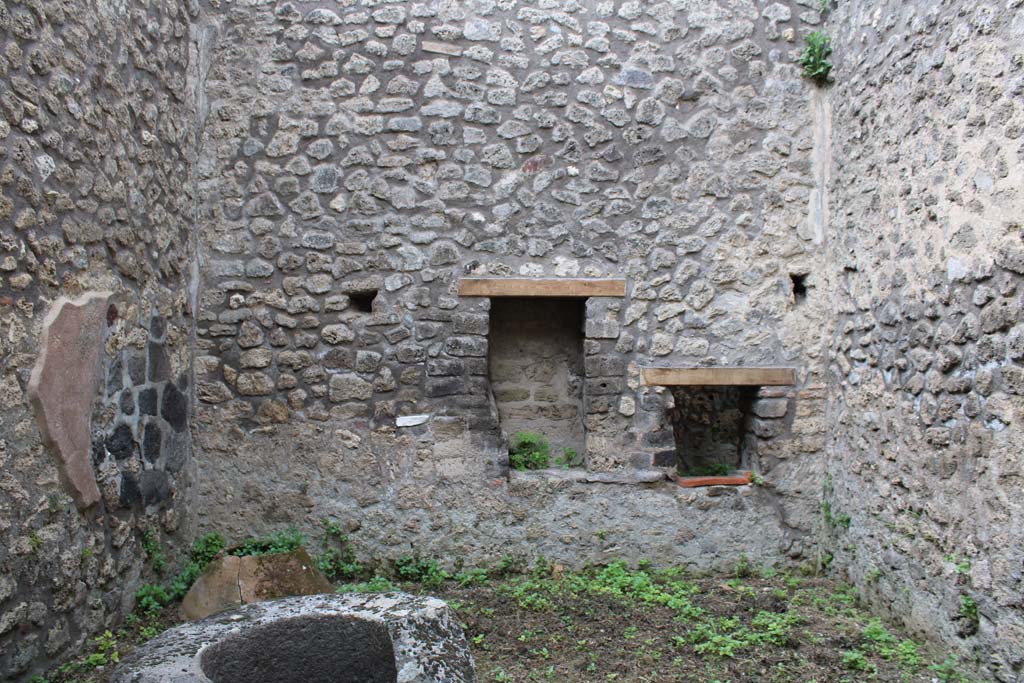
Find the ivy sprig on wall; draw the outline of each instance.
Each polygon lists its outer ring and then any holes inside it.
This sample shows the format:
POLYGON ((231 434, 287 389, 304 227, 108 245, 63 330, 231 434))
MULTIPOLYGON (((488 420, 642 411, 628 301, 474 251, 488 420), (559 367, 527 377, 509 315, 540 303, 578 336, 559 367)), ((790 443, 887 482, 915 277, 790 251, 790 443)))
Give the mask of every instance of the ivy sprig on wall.
POLYGON ((803 76, 812 80, 819 84, 823 84, 828 81, 833 65, 828 59, 832 53, 831 38, 822 31, 815 31, 808 34, 805 38, 805 47, 799 58, 799 62, 803 70, 803 76))

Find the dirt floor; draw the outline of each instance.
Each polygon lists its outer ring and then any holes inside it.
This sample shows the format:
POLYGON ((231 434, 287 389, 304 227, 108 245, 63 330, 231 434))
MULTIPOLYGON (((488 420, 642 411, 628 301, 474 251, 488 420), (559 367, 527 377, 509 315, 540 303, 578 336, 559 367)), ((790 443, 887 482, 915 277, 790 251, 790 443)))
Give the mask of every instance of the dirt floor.
MULTIPOLYGON (((471 646, 480 683, 550 681, 575 682, 798 683, 849 683, 867 681, 902 683, 970 683, 955 660, 922 645, 860 609, 852 589, 825 579, 740 569, 734 577, 690 577, 678 569, 629 568, 621 562, 573 573, 541 561, 525 572, 512 573, 510 567, 464 571, 451 576, 434 562, 421 562, 397 567, 397 578, 376 577, 365 583, 343 585, 340 590, 400 590, 441 596, 457 611, 471 646)), ((95 650, 32 683, 100 683, 107 681, 117 661, 129 651, 176 621, 177 603, 160 610, 131 617, 125 627, 92 642, 95 650)))
POLYGON ((462 618, 482 683, 507 681, 739 683, 753 681, 772 683, 835 683, 863 681, 909 682, 968 682, 952 659, 943 659, 859 609, 852 590, 824 579, 785 577, 741 577, 689 580, 674 572, 630 571, 620 564, 576 574, 549 573, 461 587, 450 583, 433 593, 448 600, 462 618))

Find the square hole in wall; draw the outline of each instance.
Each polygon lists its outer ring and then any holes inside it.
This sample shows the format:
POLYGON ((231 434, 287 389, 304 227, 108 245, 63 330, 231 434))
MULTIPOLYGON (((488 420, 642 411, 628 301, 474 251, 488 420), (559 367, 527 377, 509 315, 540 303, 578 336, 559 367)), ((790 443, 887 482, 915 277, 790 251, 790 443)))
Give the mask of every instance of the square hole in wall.
POLYGON ((378 292, 375 288, 371 290, 354 291, 348 294, 351 307, 356 311, 363 313, 373 313, 373 304, 377 297, 378 292))
POLYGON ((758 389, 749 387, 712 387, 694 386, 673 388, 675 406, 671 412, 679 475, 684 476, 712 476, 729 474, 735 470, 748 468, 752 463, 754 455, 754 441, 748 430, 751 407, 758 389))
POLYGON ((583 348, 584 299, 534 298, 496 298, 491 301, 489 343, 489 376, 503 431, 510 437, 521 431, 541 432, 549 439, 553 458, 559 456, 567 446, 580 454, 584 453, 583 398, 584 377, 583 348))

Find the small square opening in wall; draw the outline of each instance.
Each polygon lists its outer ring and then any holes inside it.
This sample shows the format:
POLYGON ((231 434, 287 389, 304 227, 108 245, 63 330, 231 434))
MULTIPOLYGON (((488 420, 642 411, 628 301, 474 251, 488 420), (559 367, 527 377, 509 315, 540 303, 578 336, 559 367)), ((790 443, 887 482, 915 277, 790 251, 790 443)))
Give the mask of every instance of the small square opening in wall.
POLYGON ((791 282, 791 290, 794 302, 799 303, 803 302, 806 299, 808 286, 807 283, 807 274, 791 273, 789 277, 791 282))
POLYGON ((583 401, 584 379, 583 346, 584 299, 540 298, 496 298, 491 301, 489 335, 489 377, 503 432, 513 441, 516 434, 527 431, 542 434, 550 444, 551 464, 564 457, 565 448, 581 455, 584 451, 583 401))
POLYGON ((379 291, 373 288, 372 290, 355 291, 348 294, 351 307, 355 310, 362 313, 373 313, 373 304, 376 299, 379 291))
POLYGON ((694 386, 673 388, 675 406, 671 412, 679 475, 684 477, 693 476, 726 476, 737 470, 750 468, 756 455, 755 439, 749 433, 748 424, 757 391, 757 387, 715 387, 694 386))

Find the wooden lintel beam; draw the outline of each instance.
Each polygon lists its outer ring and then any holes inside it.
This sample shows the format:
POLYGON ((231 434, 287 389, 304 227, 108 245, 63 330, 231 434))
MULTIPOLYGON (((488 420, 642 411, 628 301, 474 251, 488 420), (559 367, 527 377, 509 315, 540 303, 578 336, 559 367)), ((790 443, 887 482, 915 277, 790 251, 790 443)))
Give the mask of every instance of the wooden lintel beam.
POLYGON ((624 297, 626 288, 625 279, 545 279, 523 278, 462 278, 459 284, 459 295, 469 297, 542 297, 555 298, 624 297))
POLYGON ((643 384, 650 386, 787 386, 795 384, 795 370, 791 368, 739 367, 687 368, 650 367, 642 369, 643 384))

